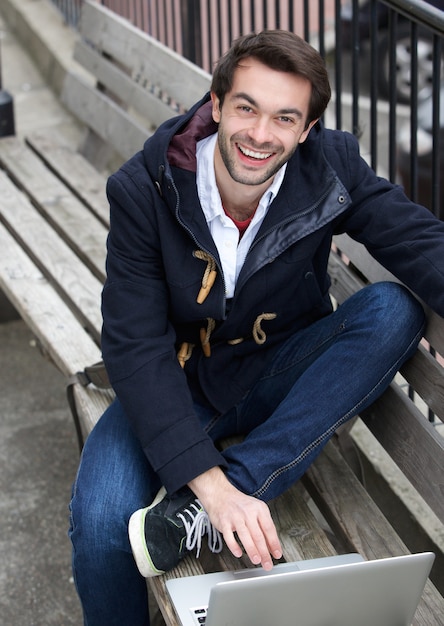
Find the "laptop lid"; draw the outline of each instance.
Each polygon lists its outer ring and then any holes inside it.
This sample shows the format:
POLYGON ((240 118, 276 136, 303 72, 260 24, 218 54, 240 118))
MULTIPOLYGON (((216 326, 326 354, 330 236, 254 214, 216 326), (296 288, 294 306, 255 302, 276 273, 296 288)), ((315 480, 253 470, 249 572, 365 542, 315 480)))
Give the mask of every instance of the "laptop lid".
POLYGON ((169 580, 165 583, 169 595, 183 626, 195 626, 204 612, 195 613, 195 609, 208 608, 207 626, 262 626, 296 624, 300 626, 365 626, 369 624, 381 626, 405 626, 411 622, 434 558, 434 554, 427 553, 366 562, 357 553, 276 565, 270 573, 258 568, 231 572, 227 571, 169 580))
POLYGON ((299 626, 410 626, 434 559, 434 554, 426 553, 322 568, 253 579, 247 579, 217 584, 211 591, 206 626, 288 626, 292 624, 299 626))

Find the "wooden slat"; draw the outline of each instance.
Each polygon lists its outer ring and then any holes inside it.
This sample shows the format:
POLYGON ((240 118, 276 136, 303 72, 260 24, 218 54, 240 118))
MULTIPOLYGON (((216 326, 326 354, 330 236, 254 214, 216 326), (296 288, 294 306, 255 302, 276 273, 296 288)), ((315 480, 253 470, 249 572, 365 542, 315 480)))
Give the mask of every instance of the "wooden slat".
POLYGON ((425 334, 426 338, 437 352, 444 357, 444 329, 443 318, 426 306, 424 306, 427 318, 427 326, 425 334))
POLYGON ((166 88, 171 98, 182 104, 185 108, 189 108, 209 90, 210 76, 203 70, 140 30, 132 26, 129 22, 97 3, 86 1, 82 9, 81 28, 81 33, 84 39, 95 44, 99 51, 119 60, 122 65, 132 69, 133 76, 142 85, 146 78, 148 81, 166 88))
POLYGON ((114 150, 126 160, 139 151, 150 134, 149 130, 137 122, 118 105, 81 78, 71 73, 66 73, 61 99, 63 103, 88 127, 92 128, 101 138, 112 146, 114 150))
POLYGON ((31 133, 26 136, 26 142, 38 156, 41 160, 66 186, 102 223, 105 227, 109 229, 109 206, 106 196, 106 177, 97 171, 79 152, 72 149, 64 140, 60 133, 52 129, 42 129, 31 133))
POLYGON ((353 264, 370 282, 389 281, 399 282, 393 274, 387 270, 381 265, 371 256, 363 245, 355 241, 345 234, 334 237, 334 242, 341 251, 352 260, 353 264))
POLYGON ((441 364, 426 350, 420 345, 414 357, 408 360, 400 369, 401 373, 412 386, 431 410, 442 420, 444 420, 444 370, 441 364))
POLYGON ((69 376, 89 364, 100 360, 100 349, 87 333, 69 308, 55 292, 53 288, 15 240, 2 224, 0 224, 0 286, 31 330, 37 337, 44 351, 64 375, 69 376))
POLYGON ((342 303, 348 298, 364 286, 363 281, 359 279, 336 253, 332 251, 329 258, 328 270, 331 280, 331 294, 340 305, 342 303))
POLYGON ((334 444, 330 441, 321 454, 308 470, 303 480, 313 498, 335 533, 347 544, 348 550, 358 552, 368 559, 383 558, 392 555, 406 554, 407 549, 387 522, 337 450, 334 444))
MULTIPOLYGON (((100 310, 102 283, 81 263, 76 255, 49 225, 29 202, 25 196, 18 191, 4 172, 0 171, 0 216, 21 246, 25 249, 42 272, 49 280, 82 322, 87 326, 94 337, 99 341, 102 321, 100 310)), ((15 257, 8 257, 2 249, 2 254, 6 259, 15 257)))
POLYGON ((85 68, 92 73, 100 85, 117 97, 121 101, 124 110, 132 108, 142 117, 145 127, 151 131, 168 119, 177 114, 177 110, 159 98, 158 94, 150 91, 151 85, 138 83, 129 75, 113 63, 112 59, 103 56, 83 41, 77 41, 74 58, 85 68))
POLYGON ((301 483, 297 483, 283 494, 269 503, 273 519, 276 526, 283 550, 284 560, 289 561, 311 559, 334 555, 336 550, 321 527, 308 506, 308 496, 301 483))
MULTIPOLYGON (((8 137, 0 141, 0 163, 17 185, 27 193, 33 203, 74 251, 98 278, 103 282, 105 275, 106 243, 107 229, 71 192, 45 165, 25 143, 15 137, 8 137)), ((2 186, 6 194, 2 199, 2 215, 24 240, 28 236, 20 222, 28 212, 26 219, 31 219, 32 211, 26 211, 23 203, 18 204, 22 211, 17 211, 14 198, 15 187, 8 183, 4 175, 2 186)), ((34 252, 36 257, 40 256, 44 239, 35 242, 34 252)), ((60 240, 52 235, 53 240, 60 240)))
MULTIPOLYGON (((304 481, 313 497, 335 532, 341 536, 344 541, 348 543, 350 551, 357 551, 367 559, 384 558, 389 556, 407 554, 408 550, 359 482, 345 462, 331 441, 305 475, 304 481)), ((444 613, 444 600, 432 583, 428 581, 413 622, 414 625, 439 626, 441 618, 444 613)))
POLYGON ((371 431, 409 480, 418 490, 424 499, 435 512, 442 521, 444 517, 444 440, 404 393, 395 386, 391 386, 386 392, 367 409, 361 413, 361 417, 371 431))
MULTIPOLYGON (((112 390, 106 390, 98 389, 91 385, 85 388, 76 382, 73 391, 74 398, 80 422, 83 438, 85 440, 95 425, 114 398, 114 394, 112 390)), ((79 359, 83 362, 73 373, 80 370, 94 362, 97 362, 98 358, 93 361, 85 355, 79 359)))

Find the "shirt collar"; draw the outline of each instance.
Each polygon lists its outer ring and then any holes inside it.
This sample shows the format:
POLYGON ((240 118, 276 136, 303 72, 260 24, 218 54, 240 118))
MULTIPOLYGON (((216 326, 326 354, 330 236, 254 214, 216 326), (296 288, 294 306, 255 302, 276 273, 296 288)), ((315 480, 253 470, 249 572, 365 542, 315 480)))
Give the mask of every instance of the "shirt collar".
MULTIPOLYGON (((214 152, 217 140, 217 133, 216 133, 198 142, 196 152, 197 165, 196 180, 199 197, 204 214, 208 222, 219 216, 224 215, 221 199, 216 183, 214 167, 214 152)), ((259 202, 258 209, 258 213, 265 212, 278 193, 283 181, 285 174, 287 163, 285 163, 279 170, 275 176, 273 181, 264 193, 259 202)))

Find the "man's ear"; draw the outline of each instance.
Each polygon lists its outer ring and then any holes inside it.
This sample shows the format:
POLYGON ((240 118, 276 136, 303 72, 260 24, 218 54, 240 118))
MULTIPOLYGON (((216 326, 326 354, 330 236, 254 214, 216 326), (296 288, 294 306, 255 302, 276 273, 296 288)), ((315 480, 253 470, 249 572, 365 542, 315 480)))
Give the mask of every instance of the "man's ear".
POLYGON ((219 99, 214 92, 211 92, 212 110, 212 116, 215 123, 219 123, 220 121, 221 114, 220 101, 219 99))
POLYGON ((317 118, 309 123, 308 127, 304 130, 299 139, 299 143, 304 143, 307 138, 312 127, 318 122, 319 118, 317 118))

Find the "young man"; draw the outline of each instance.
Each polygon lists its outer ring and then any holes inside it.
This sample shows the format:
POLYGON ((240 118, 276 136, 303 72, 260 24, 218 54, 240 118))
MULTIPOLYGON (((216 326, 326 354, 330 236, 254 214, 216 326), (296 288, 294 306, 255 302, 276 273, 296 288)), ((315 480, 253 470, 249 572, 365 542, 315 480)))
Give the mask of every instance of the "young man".
POLYGON ((423 208, 408 201, 401 189, 377 177, 359 156, 356 139, 346 133, 326 130, 319 121, 331 96, 328 77, 320 55, 291 32, 273 31, 240 38, 217 65, 210 93, 187 114, 165 123, 135 156, 109 179, 108 190, 111 212, 106 284, 103 293, 103 354, 117 398, 86 441, 71 505, 74 574, 87 625, 149 624, 145 579, 170 569, 207 534, 211 549, 218 550, 223 540, 236 557, 244 549, 252 562, 269 570, 282 551, 266 502, 298 480, 337 427, 366 407, 385 389, 400 366, 415 350, 423 332, 424 310, 406 288, 392 282, 368 286, 332 312, 327 264, 333 234, 345 232, 365 244, 372 254, 443 316, 444 312, 444 225, 423 208), (220 437, 237 433, 245 434, 243 442, 221 453, 215 444, 220 437))

